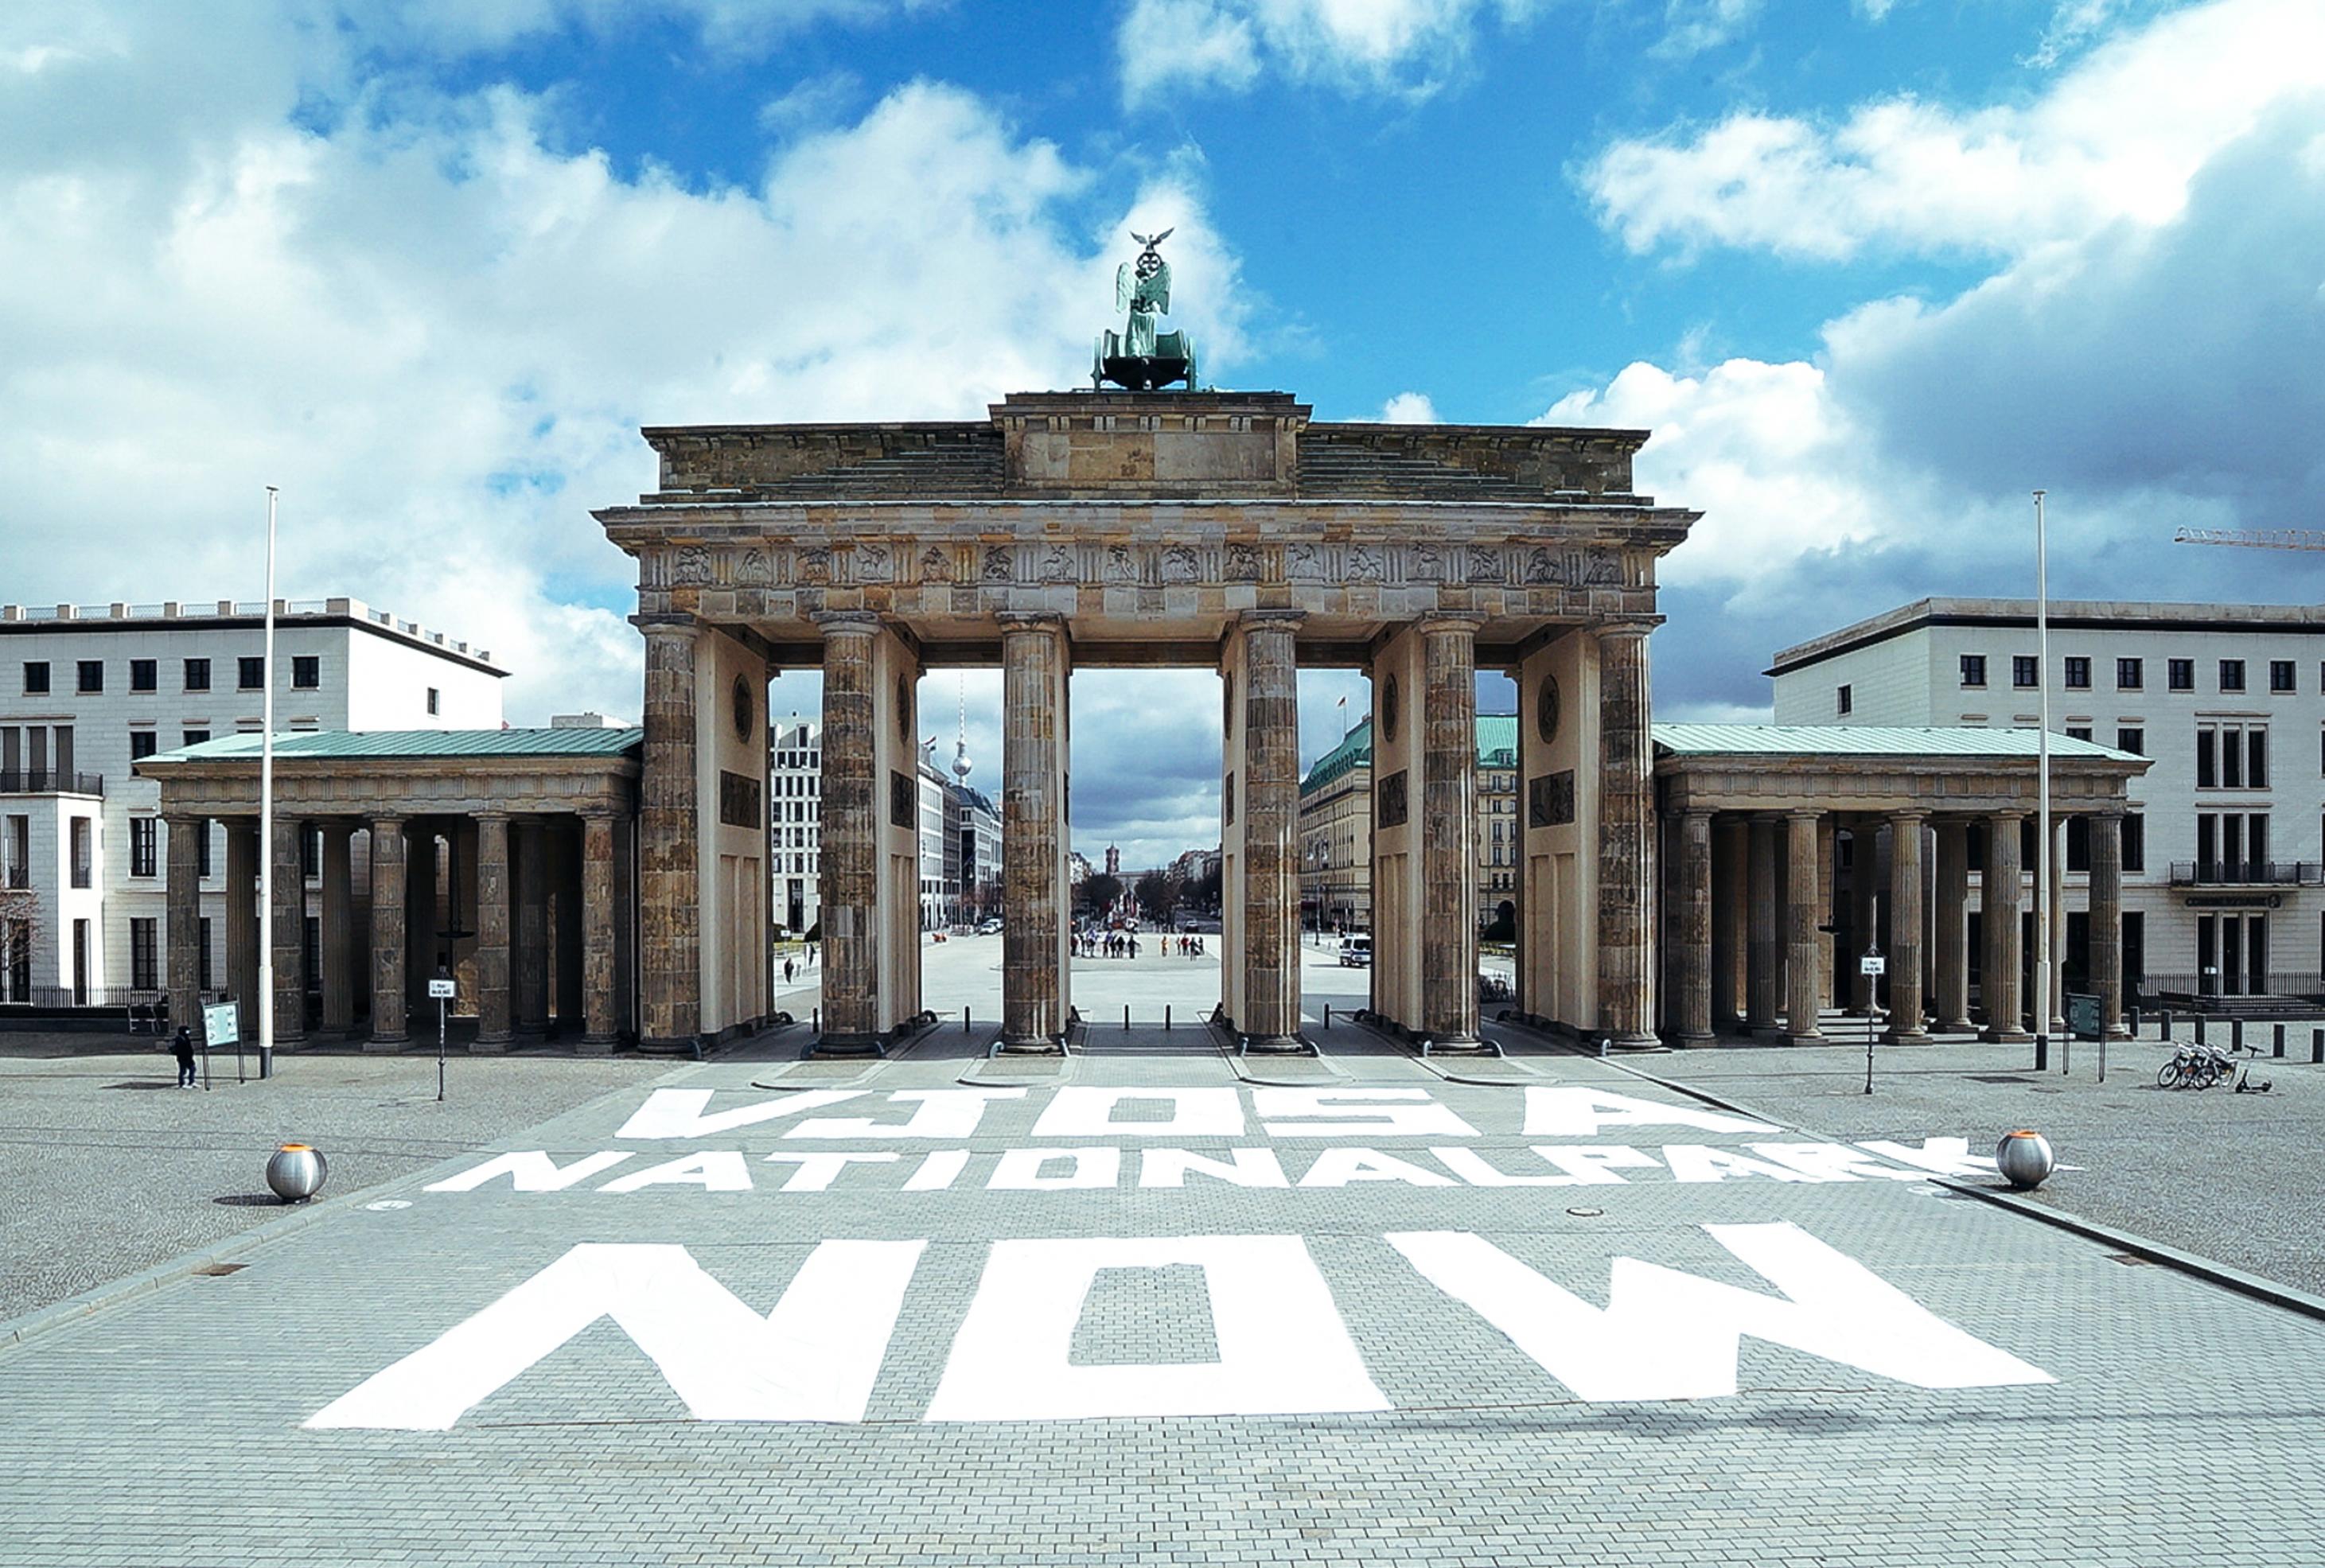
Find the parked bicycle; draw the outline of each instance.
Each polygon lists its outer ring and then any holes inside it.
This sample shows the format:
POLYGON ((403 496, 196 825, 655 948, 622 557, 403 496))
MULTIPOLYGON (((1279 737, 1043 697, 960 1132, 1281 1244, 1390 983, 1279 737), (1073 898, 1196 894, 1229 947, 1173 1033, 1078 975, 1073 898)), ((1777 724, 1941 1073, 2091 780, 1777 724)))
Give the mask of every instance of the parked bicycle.
POLYGON ((2225 1081, 2231 1084, 2236 1093, 2267 1093, 2273 1086, 2273 1080, 2251 1081, 2251 1063, 2258 1055, 2258 1047, 2241 1047, 2242 1054, 2201 1042, 2181 1047, 2159 1069, 2156 1081, 2160 1088, 2209 1089, 2225 1081))

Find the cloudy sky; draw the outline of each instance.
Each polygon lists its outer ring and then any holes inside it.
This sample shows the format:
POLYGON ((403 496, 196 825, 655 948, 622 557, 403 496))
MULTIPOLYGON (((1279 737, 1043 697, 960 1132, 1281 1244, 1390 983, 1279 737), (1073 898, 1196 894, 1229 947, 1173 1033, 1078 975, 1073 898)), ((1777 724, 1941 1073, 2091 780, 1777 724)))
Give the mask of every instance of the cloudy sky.
MULTIPOLYGON (((2305 0, 10 0, 0 7, 0 599, 33 603, 256 597, 262 484, 284 488, 283 594, 357 595, 493 647, 517 723, 584 705, 634 716, 639 676, 627 565, 586 515, 651 484, 640 423, 973 417, 1001 393, 1077 383, 1131 227, 1172 226, 1177 306, 1219 385, 1296 391, 1324 418, 1647 425, 1640 487, 1708 514, 1667 567, 1655 698, 1663 717, 1758 715, 1774 647, 1926 593, 2024 593, 2032 580, 2029 489, 2050 489, 2054 592, 2088 596, 2317 601, 2318 558, 2170 546, 2175 525, 2325 526, 2325 5, 2305 0)), ((1074 683, 1077 843, 1145 862, 1216 838, 1217 687, 1211 676, 1092 672, 1074 683)), ((963 681, 977 783, 997 776, 997 678, 963 681)), ((1332 743, 1349 675, 1302 680, 1306 757, 1332 743)), ((952 741, 956 678, 924 687, 925 729, 952 741)), ((773 706, 814 711, 815 677, 790 674, 773 706)))

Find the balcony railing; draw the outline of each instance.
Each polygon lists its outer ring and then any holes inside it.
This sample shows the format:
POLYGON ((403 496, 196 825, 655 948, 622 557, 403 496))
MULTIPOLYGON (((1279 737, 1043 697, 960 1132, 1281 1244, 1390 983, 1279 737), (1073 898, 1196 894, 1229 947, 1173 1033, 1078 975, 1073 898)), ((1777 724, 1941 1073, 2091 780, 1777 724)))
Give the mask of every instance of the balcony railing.
POLYGON ((102 775, 50 770, 0 770, 0 794, 38 794, 66 793, 98 796, 104 795, 102 775))
POLYGON ((2171 862, 2170 884, 2176 887, 2325 886, 2325 862, 2253 862, 2208 861, 2171 862))

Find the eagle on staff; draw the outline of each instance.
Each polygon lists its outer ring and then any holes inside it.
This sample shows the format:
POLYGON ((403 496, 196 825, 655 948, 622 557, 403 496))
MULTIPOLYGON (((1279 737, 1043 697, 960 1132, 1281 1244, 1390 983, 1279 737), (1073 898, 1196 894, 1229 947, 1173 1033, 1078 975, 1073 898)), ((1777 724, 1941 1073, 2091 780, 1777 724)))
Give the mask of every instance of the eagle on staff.
POLYGON ((1158 331, 1157 318, 1170 309, 1171 270, 1157 247, 1176 230, 1170 227, 1150 235, 1132 231, 1131 237, 1143 247, 1135 260, 1120 264, 1116 278, 1116 309, 1126 313, 1124 331, 1105 331, 1097 343, 1093 364, 1093 386, 1099 389, 1110 383, 1129 391, 1153 391, 1181 383, 1190 392, 1196 385, 1196 349, 1190 335, 1183 331, 1158 331))

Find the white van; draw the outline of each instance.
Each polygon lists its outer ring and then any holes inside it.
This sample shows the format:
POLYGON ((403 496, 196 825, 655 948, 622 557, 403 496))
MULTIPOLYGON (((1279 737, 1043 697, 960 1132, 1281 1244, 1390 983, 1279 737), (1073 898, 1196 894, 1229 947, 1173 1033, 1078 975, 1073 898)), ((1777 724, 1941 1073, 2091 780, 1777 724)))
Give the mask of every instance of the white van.
POLYGON ((1371 938, 1368 932, 1355 932, 1343 936, 1338 958, 1339 965, 1346 967, 1368 967, 1372 960, 1372 948, 1371 938))

